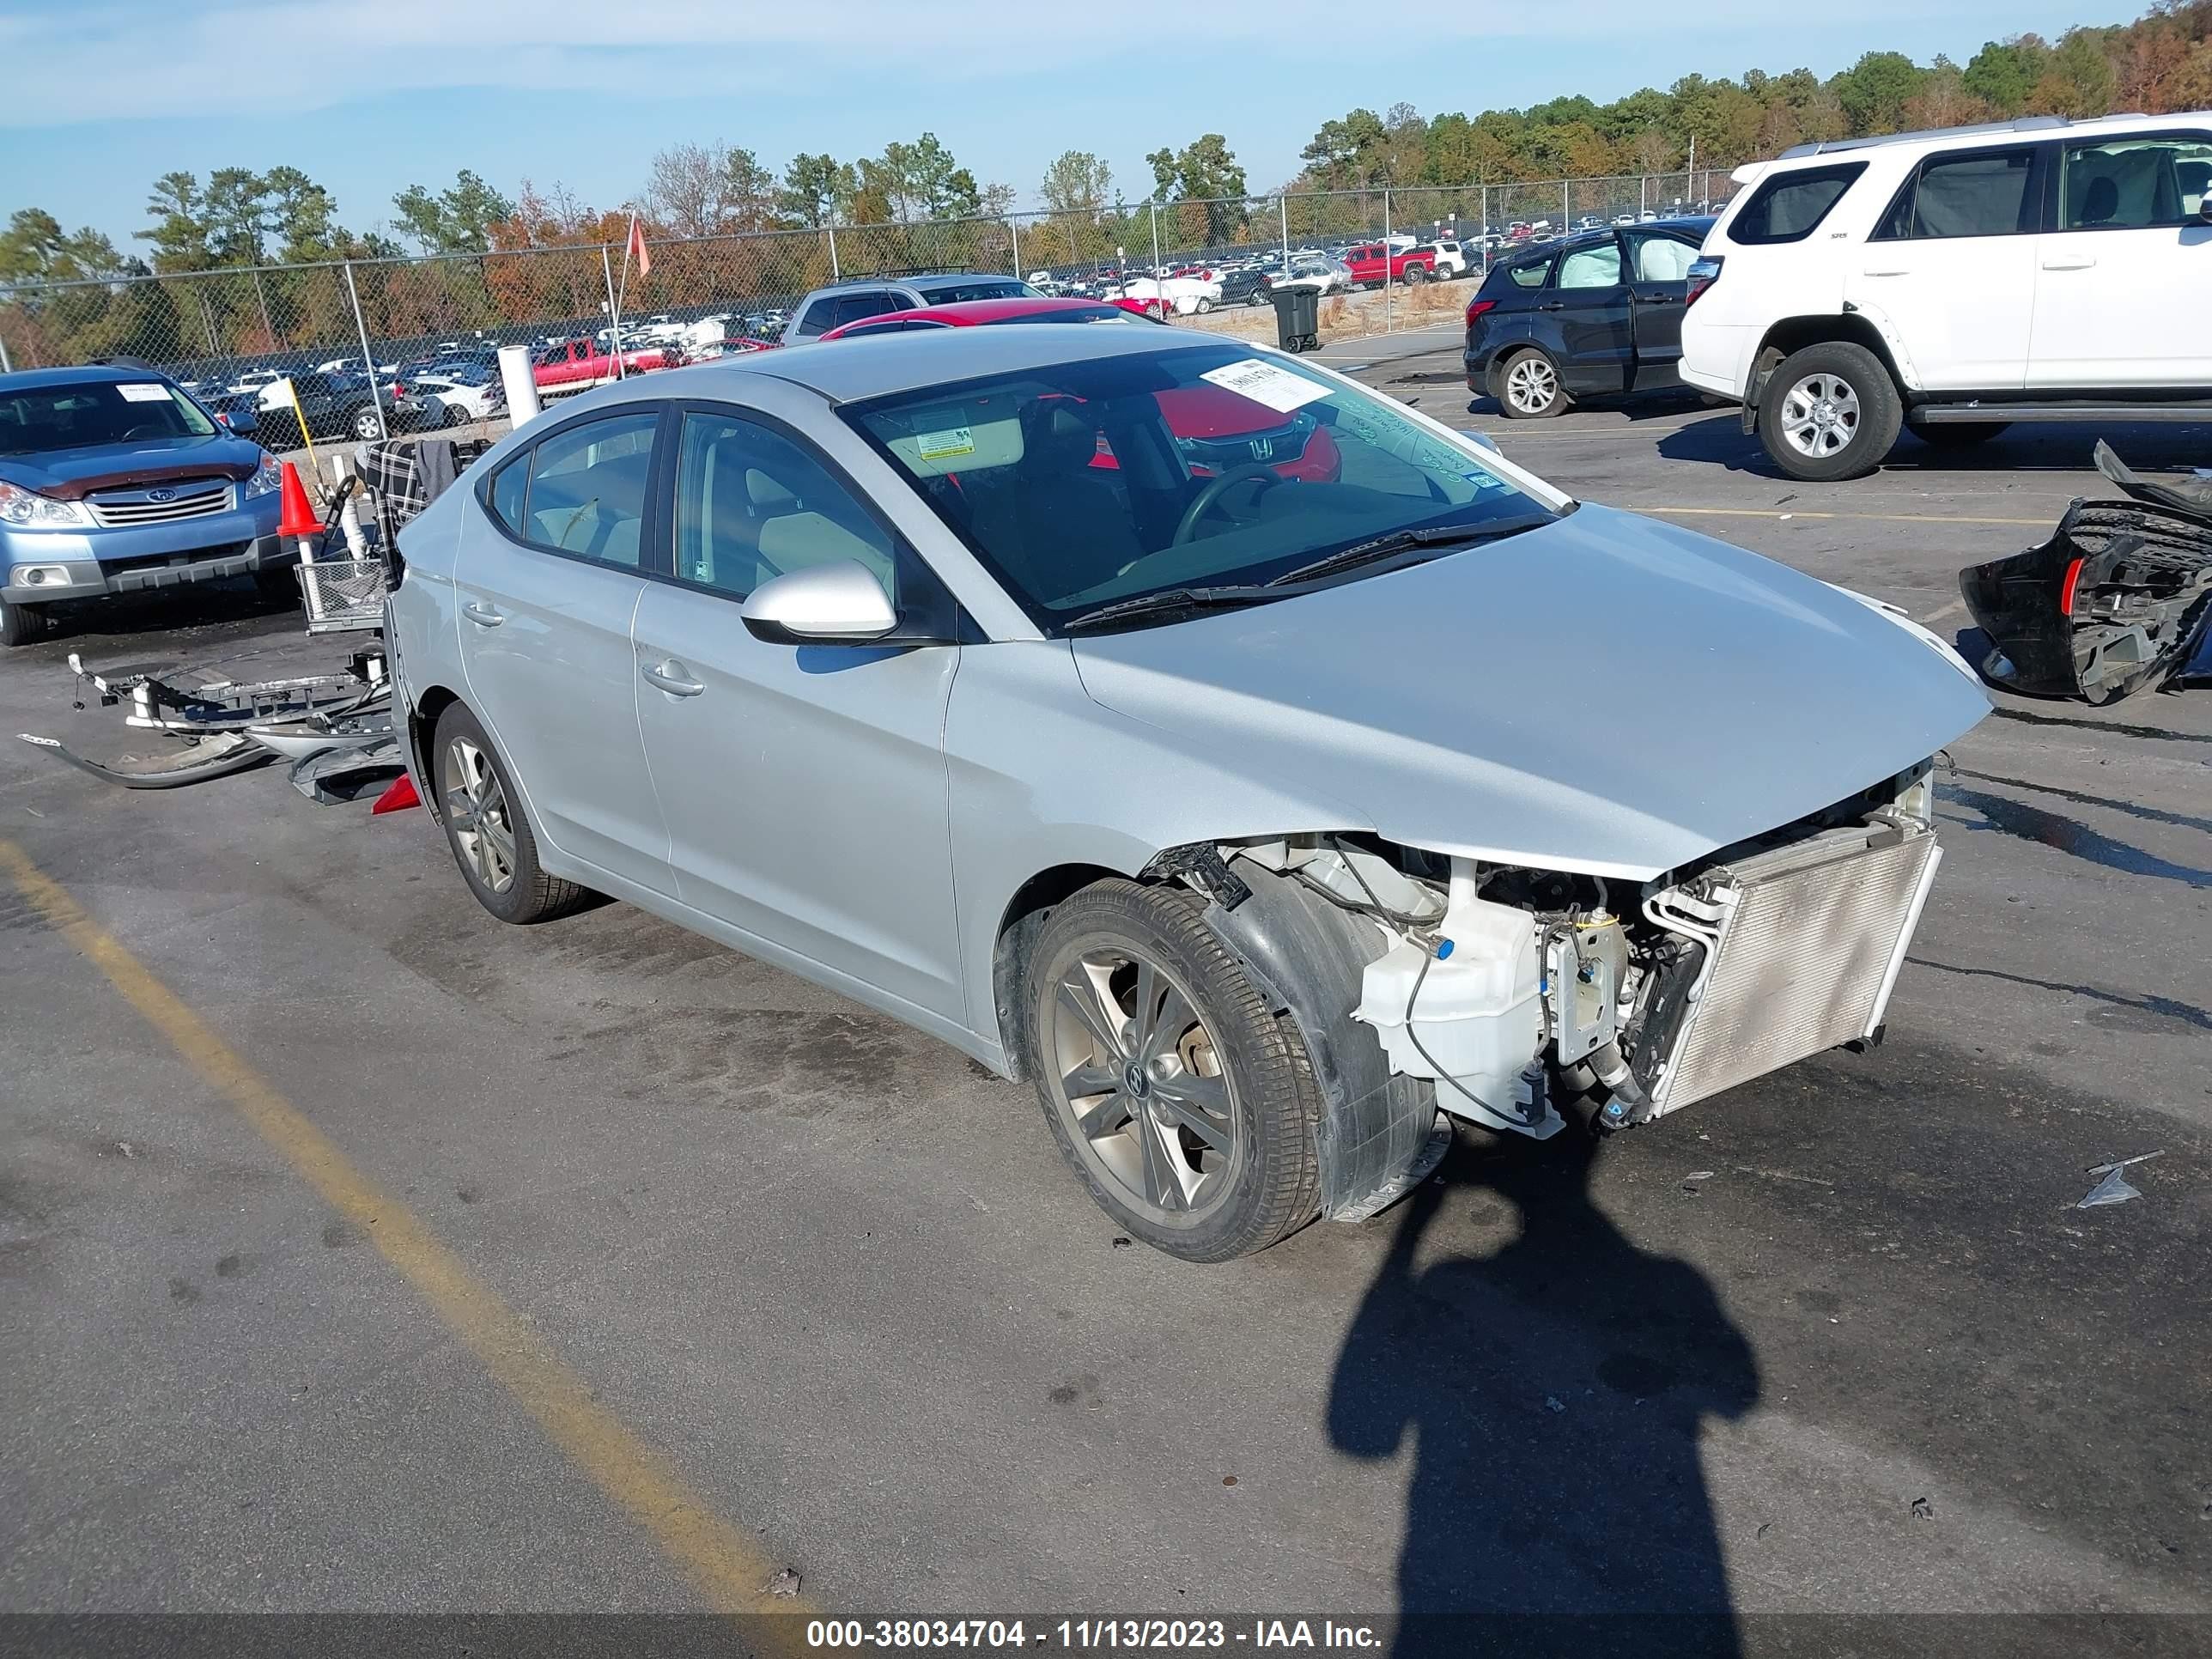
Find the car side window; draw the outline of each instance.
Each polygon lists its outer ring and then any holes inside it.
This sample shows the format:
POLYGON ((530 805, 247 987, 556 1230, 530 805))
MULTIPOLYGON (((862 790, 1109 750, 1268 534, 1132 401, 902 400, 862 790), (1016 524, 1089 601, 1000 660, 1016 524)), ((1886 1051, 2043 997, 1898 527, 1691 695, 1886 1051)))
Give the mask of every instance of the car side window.
POLYGON ((831 306, 826 326, 834 328, 866 318, 884 314, 896 309, 892 296, 886 293, 877 292, 842 295, 831 306))
POLYGON ((774 576, 845 560, 857 560, 876 575, 896 602, 897 560, 893 538, 817 457, 766 423, 724 411, 691 411, 684 416, 678 455, 675 514, 675 573, 679 580, 739 600, 774 576))
POLYGON ((2014 234, 2039 229, 2039 204, 2031 186, 2034 175, 2034 150, 2025 147, 2018 149, 1984 149, 1933 157, 1923 162, 1895 197, 1874 234, 1876 240, 1952 239, 2014 234))
POLYGON ((1639 282, 1686 282, 1689 265, 1698 258, 1698 248, 1675 237, 1650 233, 1630 234, 1629 238, 1636 278, 1639 282))
POLYGON ((1868 167, 1864 161, 1817 167, 1794 169, 1760 182, 1729 224, 1728 239, 1743 246, 1760 246, 1802 240, 1809 236, 1868 167))
POLYGON ((2191 134, 2143 137, 2116 137, 2066 144, 2062 154, 2060 227, 2068 231, 2178 227, 2198 222, 2212 173, 2212 135, 2191 134))
POLYGON ((531 465, 530 458, 526 454, 509 462, 493 477, 488 500, 489 508, 510 533, 521 538, 524 528, 524 509, 531 465))
POLYGON ((1621 284, 1621 260, 1618 244, 1609 242, 1566 253, 1560 261, 1557 286, 1562 289, 1607 289, 1621 284))
POLYGON ((1552 261, 1543 260, 1528 265, 1507 267, 1507 273, 1516 286, 1525 289, 1534 289, 1543 285, 1551 269, 1552 261))
POLYGON ((543 439, 532 450, 520 535, 530 544, 632 570, 641 567, 642 526, 652 467, 653 441, 659 418, 657 410, 622 414, 586 422, 543 439))
POLYGON ((793 331, 796 337, 809 338, 817 337, 833 325, 830 319, 835 303, 834 300, 826 298, 813 301, 803 311, 793 331))

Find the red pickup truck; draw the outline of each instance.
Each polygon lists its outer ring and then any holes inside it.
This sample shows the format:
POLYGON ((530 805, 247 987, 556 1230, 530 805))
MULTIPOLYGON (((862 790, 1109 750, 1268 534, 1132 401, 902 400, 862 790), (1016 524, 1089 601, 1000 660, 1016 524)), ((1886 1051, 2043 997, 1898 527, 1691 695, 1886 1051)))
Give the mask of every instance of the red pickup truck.
MULTIPOLYGON (((540 390, 578 390, 616 379, 616 357, 589 339, 576 338, 541 346, 532 352, 533 380, 540 390)), ((645 372, 672 366, 672 356, 661 348, 647 348, 623 352, 620 362, 626 373, 645 372)))
POLYGON ((1437 252, 1433 246, 1419 246, 1401 250, 1389 250, 1382 243, 1352 246, 1342 256, 1357 287, 1369 289, 1382 287, 1387 281, 1414 284, 1437 279, 1437 252))

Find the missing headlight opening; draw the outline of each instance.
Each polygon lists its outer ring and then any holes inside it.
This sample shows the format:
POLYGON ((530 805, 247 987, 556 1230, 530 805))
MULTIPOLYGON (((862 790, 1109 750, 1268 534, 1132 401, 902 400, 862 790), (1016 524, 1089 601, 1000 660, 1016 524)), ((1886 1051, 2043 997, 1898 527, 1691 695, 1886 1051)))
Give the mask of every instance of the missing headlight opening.
MULTIPOLYGON (((1932 823, 1929 762, 1824 811, 1645 882, 1500 864, 1397 845, 1365 835, 1320 832, 1216 847, 1226 869, 1259 885, 1278 878, 1306 904, 1350 913, 1363 922, 1366 961, 1335 984, 1284 996, 1292 1011, 1364 1027, 1393 1074, 1425 1086, 1437 1109, 1474 1124, 1543 1139, 1573 1117, 1605 1131, 1637 1125, 1822 1050, 1874 1039, 1941 856, 1932 823)), ((1188 860, 1172 860, 1158 873, 1184 874, 1188 860)))

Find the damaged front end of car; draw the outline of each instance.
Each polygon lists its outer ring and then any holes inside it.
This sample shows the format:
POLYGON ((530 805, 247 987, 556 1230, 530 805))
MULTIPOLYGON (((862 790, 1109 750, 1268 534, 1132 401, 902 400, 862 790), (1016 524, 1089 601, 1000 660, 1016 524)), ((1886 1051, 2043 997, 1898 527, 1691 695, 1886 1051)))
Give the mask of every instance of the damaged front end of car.
POLYGON ((2095 705, 2166 686, 2187 669, 2212 623, 2212 486, 2162 485, 2136 477, 2100 442, 2096 453, 2100 470, 2128 492, 2126 500, 2075 500, 2049 540, 2017 556, 1961 570, 1960 590, 1972 615, 1991 641, 1980 670, 1993 685, 2031 695, 2076 697, 2095 705))
POLYGON ((1207 919, 1266 996, 1295 1020, 1311 1054, 1327 1109, 1318 1131, 1324 1215, 1356 1219, 1383 1206, 1423 1173, 1438 1111, 1492 1131, 1547 1139, 1571 1119, 1604 1132, 1640 1124, 1821 1051, 1878 1041, 1889 998, 1940 860, 1927 761, 1829 808, 1642 883, 1430 853, 1362 834, 1316 833, 1174 851, 1152 873, 1182 879, 1207 896, 1207 919))

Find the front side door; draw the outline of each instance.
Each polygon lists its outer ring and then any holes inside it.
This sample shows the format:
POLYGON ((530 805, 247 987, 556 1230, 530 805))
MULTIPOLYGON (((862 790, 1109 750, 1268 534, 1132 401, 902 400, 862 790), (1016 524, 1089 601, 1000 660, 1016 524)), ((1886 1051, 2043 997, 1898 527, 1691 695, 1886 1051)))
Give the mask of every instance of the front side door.
POLYGON ((1908 358, 1923 390, 1999 392, 2025 386, 2036 284, 2036 246, 2043 219, 2044 152, 2035 145, 1943 152, 1927 157, 1902 185, 1845 276, 1845 300, 1883 322, 1908 358))
POLYGON ((1632 389, 1644 390, 1678 384, 1681 349, 1681 329, 1688 289, 1686 270, 1699 252, 1695 243, 1675 234, 1655 231, 1632 230, 1624 232, 1631 285, 1634 359, 1632 389))
POLYGON ((690 406, 681 415, 673 468, 672 580, 651 583, 639 605, 635 630, 639 721, 672 846, 680 899, 733 927, 945 1017, 964 1017, 953 898, 943 718, 959 654, 957 646, 781 645, 757 639, 741 623, 741 601, 763 580, 815 565, 855 559, 879 578, 902 610, 913 597, 901 587, 929 580, 915 559, 809 444, 769 417, 720 406, 690 406))
POLYGON ((481 498, 486 511, 466 513, 456 564, 461 653, 471 704, 500 750, 544 839, 571 856, 658 892, 672 892, 666 840, 639 735, 631 624, 642 592, 659 404, 570 424, 551 432, 498 470, 481 498))
POLYGON ((2178 130, 2170 133, 2116 136, 2061 143, 2057 227, 2039 237, 2029 384, 2040 388, 2212 388, 2212 341, 2204 325, 2207 296, 2212 295, 2212 226, 2200 217, 2212 173, 2212 130, 2178 130))
POLYGON ((1550 289, 1537 303, 1539 336, 1555 334, 1564 385, 1571 392, 1620 392, 1627 387, 1633 350, 1630 291, 1624 276, 1620 248, 1616 239, 1566 252, 1559 258, 1550 289))

